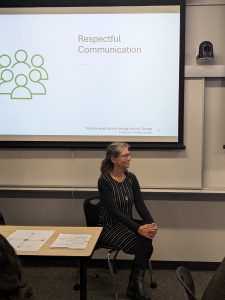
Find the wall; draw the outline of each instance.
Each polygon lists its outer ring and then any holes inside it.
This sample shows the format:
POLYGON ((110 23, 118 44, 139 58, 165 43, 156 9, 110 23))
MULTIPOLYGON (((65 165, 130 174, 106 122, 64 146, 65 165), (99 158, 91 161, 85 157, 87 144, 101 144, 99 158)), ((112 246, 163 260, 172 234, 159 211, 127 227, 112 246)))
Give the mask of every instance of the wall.
MULTIPOLYGON (((217 77, 197 78, 187 77, 185 81, 185 137, 186 151, 160 152, 155 151, 135 153, 135 158, 132 163, 132 167, 141 182, 146 202, 159 225, 159 233, 155 240, 155 250, 153 258, 157 260, 220 261, 224 255, 225 251, 224 231, 225 227, 224 215, 225 211, 225 169, 224 165, 225 151, 222 147, 225 142, 225 131, 223 114, 225 107, 225 82, 224 77, 217 77)), ((1 150, 0 155, 0 184, 7 188, 0 190, 0 207, 8 224, 59 225, 85 225, 84 217, 82 213, 82 200, 91 193, 87 191, 82 192, 82 187, 95 189, 98 176, 98 167, 104 153, 100 151, 91 152, 69 151, 26 150, 12 151, 1 150), (17 185, 17 190, 9 191, 9 185, 17 185), (57 192, 51 190, 48 186, 54 186, 57 192), (31 187, 36 184, 35 192, 31 187), (36 190, 38 186, 45 188, 36 190)), ((208 1, 188 1, 186 23, 186 64, 195 66, 196 48, 203 39, 213 41, 216 64, 225 65, 225 41, 223 31, 225 27, 225 1, 214 1, 212 6, 208 1)))

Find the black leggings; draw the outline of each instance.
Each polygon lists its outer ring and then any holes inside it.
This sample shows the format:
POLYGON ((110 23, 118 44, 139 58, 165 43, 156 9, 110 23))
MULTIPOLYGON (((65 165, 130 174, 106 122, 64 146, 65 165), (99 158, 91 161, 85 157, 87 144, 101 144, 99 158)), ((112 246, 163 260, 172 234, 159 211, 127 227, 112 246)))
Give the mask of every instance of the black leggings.
POLYGON ((147 267, 148 263, 149 260, 153 252, 152 239, 149 239, 142 236, 139 236, 135 242, 135 256, 133 262, 133 267, 144 269, 147 267))
MULTIPOLYGON (((140 235, 139 235, 136 240, 135 243, 135 255, 133 263, 133 267, 144 269, 147 267, 148 263, 149 260, 153 252, 152 239, 149 239, 140 235)), ((146 223, 141 220, 134 220, 141 225, 147 224, 146 223)))

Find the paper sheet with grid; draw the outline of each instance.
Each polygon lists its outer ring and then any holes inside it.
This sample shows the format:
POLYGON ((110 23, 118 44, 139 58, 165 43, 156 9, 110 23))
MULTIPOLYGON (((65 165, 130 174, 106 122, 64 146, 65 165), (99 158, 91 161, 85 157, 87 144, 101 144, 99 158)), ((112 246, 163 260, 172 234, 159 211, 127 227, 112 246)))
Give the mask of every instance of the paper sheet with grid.
POLYGON ((55 231, 53 230, 17 230, 7 237, 7 239, 16 251, 38 251, 43 245, 50 237, 55 231))

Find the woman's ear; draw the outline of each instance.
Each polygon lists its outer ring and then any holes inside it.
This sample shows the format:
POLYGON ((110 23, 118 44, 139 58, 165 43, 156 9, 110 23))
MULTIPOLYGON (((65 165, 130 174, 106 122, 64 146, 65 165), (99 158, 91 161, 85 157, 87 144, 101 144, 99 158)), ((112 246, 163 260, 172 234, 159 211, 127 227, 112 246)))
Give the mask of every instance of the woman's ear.
POLYGON ((116 157, 111 157, 111 160, 114 165, 115 163, 116 157))

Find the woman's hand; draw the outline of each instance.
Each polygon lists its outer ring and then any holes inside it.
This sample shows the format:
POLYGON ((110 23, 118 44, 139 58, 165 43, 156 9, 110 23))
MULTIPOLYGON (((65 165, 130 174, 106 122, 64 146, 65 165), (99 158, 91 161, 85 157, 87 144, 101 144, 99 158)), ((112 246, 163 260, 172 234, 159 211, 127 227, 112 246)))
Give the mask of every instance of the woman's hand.
POLYGON ((147 238, 153 239, 155 236, 157 232, 158 228, 156 223, 150 223, 152 224, 147 224, 143 225, 138 228, 138 233, 143 236, 147 238))

